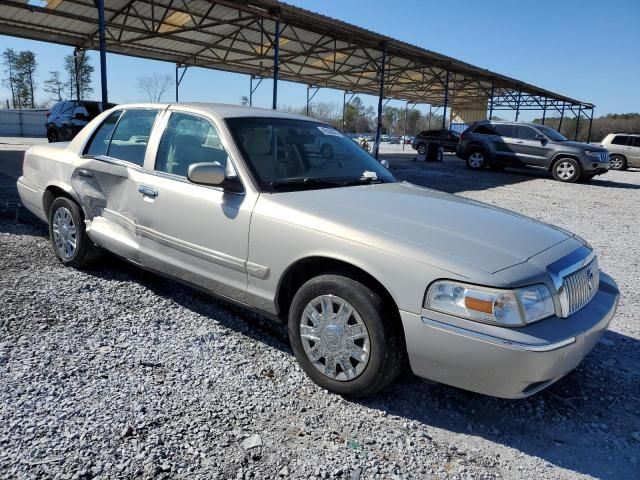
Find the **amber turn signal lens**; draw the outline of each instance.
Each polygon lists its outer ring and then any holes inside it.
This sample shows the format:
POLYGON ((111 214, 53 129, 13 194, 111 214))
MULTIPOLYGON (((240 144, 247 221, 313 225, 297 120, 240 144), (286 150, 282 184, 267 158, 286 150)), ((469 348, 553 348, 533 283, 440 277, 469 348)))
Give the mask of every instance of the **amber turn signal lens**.
POLYGON ((469 309, 489 314, 493 314, 493 302, 491 301, 482 300, 470 297, 465 297, 465 305, 467 309, 469 309))

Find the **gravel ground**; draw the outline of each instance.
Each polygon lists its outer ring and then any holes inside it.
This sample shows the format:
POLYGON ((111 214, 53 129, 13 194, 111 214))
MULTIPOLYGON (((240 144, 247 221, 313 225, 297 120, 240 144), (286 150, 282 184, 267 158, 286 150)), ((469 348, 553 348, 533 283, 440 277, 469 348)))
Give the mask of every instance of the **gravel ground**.
POLYGON ((12 174, 0 175, 0 477, 7 478, 393 478, 589 478, 632 479, 640 475, 640 313, 638 240, 640 235, 637 207, 640 203, 640 171, 611 172, 587 185, 562 185, 530 172, 468 172, 461 161, 450 158, 443 164, 414 163, 394 154, 392 169, 399 178, 505 207, 567 228, 587 238, 599 252, 601 267, 617 280, 623 292, 619 310, 609 332, 576 371, 543 392, 526 400, 501 400, 430 383, 407 374, 375 397, 354 403, 320 389, 304 376, 292 355, 284 327, 180 285, 109 258, 89 272, 63 268, 54 258, 44 225, 15 210, 17 199, 12 174))

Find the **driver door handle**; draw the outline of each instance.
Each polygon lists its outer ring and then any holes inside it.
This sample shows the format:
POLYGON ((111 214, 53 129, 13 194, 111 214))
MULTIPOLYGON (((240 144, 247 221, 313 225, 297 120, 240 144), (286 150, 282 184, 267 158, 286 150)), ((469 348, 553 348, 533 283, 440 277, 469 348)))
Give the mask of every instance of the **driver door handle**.
POLYGON ((155 198, 158 196, 158 191, 151 187, 144 185, 139 185, 138 191, 143 194, 143 195, 148 197, 155 198))

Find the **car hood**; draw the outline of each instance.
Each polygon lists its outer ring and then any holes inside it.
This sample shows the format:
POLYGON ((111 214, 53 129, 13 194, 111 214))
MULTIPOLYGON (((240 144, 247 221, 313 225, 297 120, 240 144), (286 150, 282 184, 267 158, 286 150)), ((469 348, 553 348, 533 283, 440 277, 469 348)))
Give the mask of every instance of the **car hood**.
POLYGON ((475 267, 491 274, 525 261, 537 254, 571 237, 568 232, 506 210, 457 196, 404 183, 396 183, 279 193, 273 196, 302 215, 287 215, 289 223, 311 214, 325 228, 339 227, 332 230, 352 241, 357 241, 460 274, 469 267, 475 267))
POLYGON ((572 141, 564 141, 562 142, 555 142, 559 145, 587 150, 598 151, 607 151, 603 147, 597 144, 589 144, 580 142, 572 141))

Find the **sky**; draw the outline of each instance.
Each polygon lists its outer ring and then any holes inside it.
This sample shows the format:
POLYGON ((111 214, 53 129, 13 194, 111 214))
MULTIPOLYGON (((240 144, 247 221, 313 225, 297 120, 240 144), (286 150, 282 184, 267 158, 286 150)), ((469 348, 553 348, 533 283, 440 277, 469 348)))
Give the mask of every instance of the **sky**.
MULTIPOLYGON (((539 0, 535 1, 509 0, 457 0, 453 2, 426 0, 288 0, 291 4, 345 21, 568 96, 596 104, 595 116, 611 113, 640 112, 640 62, 637 57, 640 44, 640 0, 539 0)), ((180 85, 180 100, 237 103, 249 92, 249 76, 190 67, 180 85)), ((170 63, 107 54, 109 101, 119 103, 144 100, 144 94, 136 89, 138 76, 167 73, 174 77, 175 66, 170 63)), ((38 65, 36 101, 45 101, 49 96, 41 89, 51 70, 63 71, 63 56, 72 53, 72 48, 0 35, 0 49, 32 50, 36 54, 38 65)), ((306 85, 281 81, 278 90, 278 105, 303 106, 306 99, 306 85)), ((254 93, 254 106, 271 107, 272 81, 266 79, 254 93)), ((313 101, 342 103, 342 91, 321 88, 313 101)), ((91 56, 95 67, 94 96, 99 99, 98 53, 92 51, 91 56)), ((366 105, 375 105, 378 100, 374 96, 360 95, 366 105)), ((1 86, 0 101, 10 97, 8 88, 1 86)), ((527 112, 520 115, 520 120, 528 120, 540 114, 527 112)), ((175 96, 172 86, 164 97, 168 102, 175 96)), ((403 102, 391 100, 390 105, 404 106, 403 102)), ((510 118, 510 112, 500 112, 501 117, 510 118)), ((420 110, 427 111, 429 106, 420 106, 420 110)))

